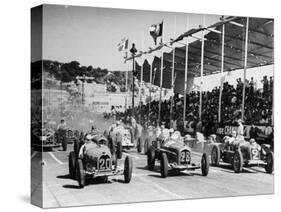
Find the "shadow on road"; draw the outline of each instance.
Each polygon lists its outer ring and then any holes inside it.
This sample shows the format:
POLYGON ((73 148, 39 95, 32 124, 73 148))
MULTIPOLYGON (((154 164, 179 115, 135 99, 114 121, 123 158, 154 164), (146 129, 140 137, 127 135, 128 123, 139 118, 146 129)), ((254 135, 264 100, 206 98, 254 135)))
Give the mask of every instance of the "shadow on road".
POLYGON ((81 188, 77 185, 64 185, 61 187, 65 188, 72 189, 79 189, 81 188))

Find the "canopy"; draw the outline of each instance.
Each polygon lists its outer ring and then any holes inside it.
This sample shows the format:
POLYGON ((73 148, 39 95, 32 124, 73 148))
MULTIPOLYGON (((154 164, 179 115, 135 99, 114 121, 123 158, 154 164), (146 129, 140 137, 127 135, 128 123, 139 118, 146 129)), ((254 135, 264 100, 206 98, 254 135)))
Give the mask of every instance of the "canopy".
MULTIPOLYGON (((225 24, 224 64, 224 71, 232 71, 243 68, 245 49, 244 51, 246 17, 228 17, 223 20, 206 28, 200 27, 196 29, 192 29, 180 35, 169 43, 171 47, 175 43, 180 41, 187 37, 192 36, 196 33, 200 36, 200 32, 204 30, 209 33, 205 33, 204 50, 204 69, 203 74, 206 75, 218 73, 221 71, 221 52, 222 34, 216 31, 221 31, 222 25, 225 24)), ((260 66, 269 65, 274 63, 273 44, 273 19, 263 18, 249 18, 248 51, 247 68, 251 68, 260 66)), ((201 38, 190 43, 188 49, 188 74, 194 77, 200 76, 201 52, 201 38)), ((183 76, 185 69, 185 64, 186 46, 184 45, 181 47, 175 47, 175 69, 176 81, 179 76, 183 76)), ((163 79, 163 88, 171 88, 171 76, 173 52, 164 52, 163 79)), ((160 64, 161 58, 155 57, 152 64, 152 69, 155 73, 153 74, 154 78, 152 84, 159 85, 160 79, 160 64)), ((145 59, 143 67, 143 80, 146 82, 150 82, 150 63, 145 59)), ((162 44, 146 52, 141 52, 134 57, 141 57, 146 54, 150 54, 154 51, 161 50, 166 44, 162 44)), ((141 66, 136 65, 136 69, 138 73, 138 78, 140 79, 141 66)), ((133 58, 131 57, 126 60, 130 60, 133 58)))

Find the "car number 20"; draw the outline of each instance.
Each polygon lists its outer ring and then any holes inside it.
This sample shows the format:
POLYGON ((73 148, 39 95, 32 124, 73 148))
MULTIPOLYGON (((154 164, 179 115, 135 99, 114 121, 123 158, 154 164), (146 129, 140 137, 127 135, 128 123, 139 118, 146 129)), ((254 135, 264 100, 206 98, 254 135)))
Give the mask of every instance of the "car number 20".
POLYGON ((105 170, 106 169, 110 169, 110 158, 102 158, 104 157, 100 158, 99 163, 99 169, 105 170))

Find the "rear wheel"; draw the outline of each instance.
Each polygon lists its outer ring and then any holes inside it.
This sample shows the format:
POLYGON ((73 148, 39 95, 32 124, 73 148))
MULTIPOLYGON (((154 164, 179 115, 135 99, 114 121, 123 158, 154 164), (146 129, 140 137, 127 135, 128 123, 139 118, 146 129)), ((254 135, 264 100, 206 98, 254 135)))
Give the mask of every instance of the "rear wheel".
POLYGON ((124 181, 125 183, 129 183, 131 180, 132 176, 133 162, 131 157, 127 156, 125 159, 124 166, 124 181))
POLYGON ((79 159, 77 160, 76 169, 78 183, 80 188, 83 188, 85 185, 85 174, 82 161, 83 160, 79 159))
POLYGON ((235 173, 240 173, 242 171, 243 165, 243 159, 242 152, 239 150, 238 150, 234 153, 233 162, 233 168, 235 173))
POLYGON ((116 155, 117 153, 117 158, 120 159, 122 158, 122 142, 118 141, 117 144, 117 150, 116 155))
POLYGON ((208 157, 206 153, 205 152, 202 156, 201 163, 201 171, 203 176, 207 176, 209 171, 209 161, 208 157))
POLYGON ((161 156, 160 164, 161 176, 162 178, 166 178, 168 174, 168 161, 166 153, 162 153, 161 156))
POLYGON ((76 171, 76 166, 75 168, 76 160, 76 156, 74 152, 72 152, 74 151, 70 152, 69 157, 69 174, 70 178, 75 179, 76 171))
POLYGON ((144 154, 146 154, 146 156, 149 148, 149 139, 146 139, 144 145, 144 154))
POLYGON ((155 151, 151 148, 149 148, 147 154, 147 165, 149 170, 152 171, 154 169, 155 163, 155 151))
POLYGON ((220 151, 218 146, 213 146, 211 153, 211 165, 213 166, 217 166, 219 165, 220 157, 220 151))
POLYGON ((265 169, 266 173, 271 174, 273 171, 274 157, 273 152, 269 151, 266 156, 266 163, 267 163, 265 167, 265 169))

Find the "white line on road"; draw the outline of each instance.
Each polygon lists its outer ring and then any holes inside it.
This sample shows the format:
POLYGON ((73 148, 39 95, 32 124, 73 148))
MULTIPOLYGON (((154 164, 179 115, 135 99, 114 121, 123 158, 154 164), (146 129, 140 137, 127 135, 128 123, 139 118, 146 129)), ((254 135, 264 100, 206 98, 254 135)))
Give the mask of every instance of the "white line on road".
POLYGON ((123 152, 125 156, 126 155, 136 159, 139 159, 139 157, 125 152, 123 152))
POLYGON ((55 156, 52 152, 49 152, 50 156, 57 162, 62 165, 63 164, 65 164, 57 158, 55 156))
POLYGON ((31 156, 31 159, 33 159, 36 155, 38 152, 36 151, 34 151, 31 156))

